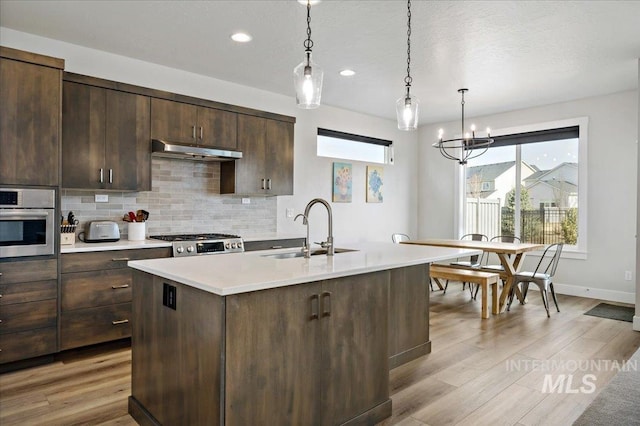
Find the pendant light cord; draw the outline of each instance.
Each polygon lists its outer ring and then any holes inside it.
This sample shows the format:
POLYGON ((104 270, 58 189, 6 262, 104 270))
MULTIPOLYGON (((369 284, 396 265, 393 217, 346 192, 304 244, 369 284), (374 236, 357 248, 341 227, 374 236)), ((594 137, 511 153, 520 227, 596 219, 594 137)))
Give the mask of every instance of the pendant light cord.
POLYGON ((307 3, 307 38, 303 43, 307 57, 307 63, 309 63, 311 51, 314 43, 311 39, 311 29, 310 25, 311 19, 310 15, 311 5, 310 0, 308 0, 307 3))
POLYGON ((407 13, 407 17, 408 21, 407 27, 407 75, 404 80, 406 84, 407 92, 407 97, 409 97, 409 92, 412 81, 412 78, 410 74, 410 67, 411 57, 410 58, 411 47, 410 39, 411 33, 411 0, 407 0, 407 5, 408 9, 407 13))

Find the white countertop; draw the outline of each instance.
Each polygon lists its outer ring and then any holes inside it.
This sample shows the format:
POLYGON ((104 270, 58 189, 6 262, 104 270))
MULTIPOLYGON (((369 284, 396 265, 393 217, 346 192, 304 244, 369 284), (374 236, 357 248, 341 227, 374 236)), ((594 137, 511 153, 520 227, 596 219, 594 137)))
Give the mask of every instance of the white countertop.
POLYGON ((188 257, 141 260, 127 262, 130 267, 222 296, 340 277, 452 259, 481 253, 481 251, 429 246, 422 246, 375 242, 340 245, 344 248, 357 249, 358 251, 335 254, 332 258, 325 255, 312 256, 309 260, 302 257, 296 258, 279 259, 265 255, 300 251, 298 249, 286 249, 188 257))
POLYGON ((126 239, 122 239, 116 242, 92 243, 88 243, 76 241, 74 245, 61 245, 61 254, 67 253, 90 252, 116 250, 138 249, 151 248, 171 247, 171 242, 169 242, 158 240, 148 239, 140 241, 130 241, 126 239))
MULTIPOLYGON (((165 247, 171 247, 171 242, 151 239, 147 239, 142 241, 130 241, 124 238, 116 242, 94 243, 88 243, 76 241, 74 245, 61 245, 61 254, 67 253, 90 252, 99 251, 120 250, 165 247)), ((255 241, 276 240, 306 238, 304 235, 282 234, 265 234, 243 238, 244 241, 255 241)))

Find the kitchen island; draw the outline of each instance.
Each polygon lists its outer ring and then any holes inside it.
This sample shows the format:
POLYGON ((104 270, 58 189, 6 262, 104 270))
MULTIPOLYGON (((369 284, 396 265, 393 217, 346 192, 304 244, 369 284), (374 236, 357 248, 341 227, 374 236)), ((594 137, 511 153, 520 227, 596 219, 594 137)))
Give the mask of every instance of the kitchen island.
POLYGON ((129 262, 134 271, 132 334, 132 394, 129 400, 129 413, 141 424, 299 425, 374 424, 392 414, 388 385, 389 369, 429 352, 428 317, 429 302, 428 263, 478 253, 472 250, 377 243, 357 243, 344 246, 356 250, 329 256, 295 257, 293 249, 208 256, 145 260, 129 262))

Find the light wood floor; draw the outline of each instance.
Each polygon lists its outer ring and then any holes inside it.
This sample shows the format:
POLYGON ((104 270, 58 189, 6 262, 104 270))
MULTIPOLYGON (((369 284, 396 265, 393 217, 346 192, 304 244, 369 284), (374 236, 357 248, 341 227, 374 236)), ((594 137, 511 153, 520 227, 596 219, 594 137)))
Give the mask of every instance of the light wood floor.
MULTIPOLYGON (((596 377, 594 393, 542 393, 544 375, 550 373, 557 379, 559 371, 538 371, 552 361, 605 360, 623 362, 640 346, 640 333, 632 331, 630 323, 582 315, 597 304, 597 300, 565 296, 559 296, 561 313, 552 312, 551 318, 547 319, 537 292, 530 292, 528 305, 515 305, 510 312, 481 321, 479 301, 472 302, 458 283, 451 284, 447 296, 439 292, 432 293, 431 327, 432 353, 391 371, 390 389, 393 402, 393 416, 383 422, 382 426, 398 425, 409 426, 464 424, 475 425, 570 425, 617 372, 610 368, 575 372, 572 389, 580 388, 583 375, 593 373, 596 377), (507 365, 508 360, 521 361, 520 369, 507 365), (534 370, 532 360, 542 360, 534 370)), ((127 412, 127 398, 130 393, 130 350, 125 342, 62 354, 55 363, 0 375, 0 422, 3 426, 16 425, 136 425, 127 412)))

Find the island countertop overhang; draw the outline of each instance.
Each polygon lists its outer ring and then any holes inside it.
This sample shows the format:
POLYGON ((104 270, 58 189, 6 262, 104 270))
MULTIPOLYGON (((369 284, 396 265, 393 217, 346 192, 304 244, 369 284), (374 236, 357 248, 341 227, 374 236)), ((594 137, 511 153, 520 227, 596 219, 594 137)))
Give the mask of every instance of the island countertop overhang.
POLYGON ((308 259, 302 257, 296 258, 278 259, 267 255, 297 251, 299 249, 287 249, 216 255, 140 260, 127 262, 130 267, 170 280, 176 281, 220 296, 224 296, 348 276, 447 260, 473 255, 480 254, 479 250, 474 250, 427 246, 418 246, 378 242, 340 244, 342 247, 358 250, 337 254, 331 257, 325 255, 313 256, 308 259))

